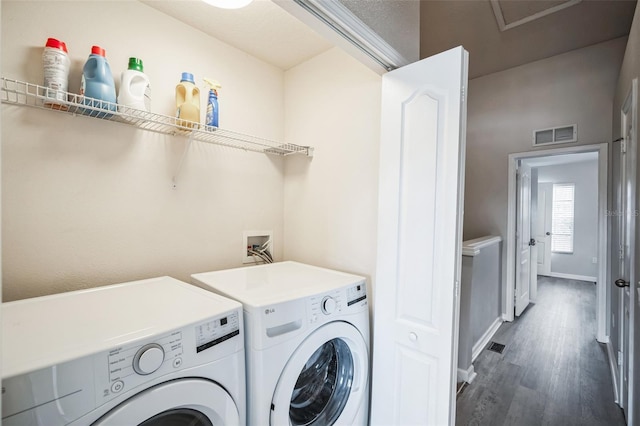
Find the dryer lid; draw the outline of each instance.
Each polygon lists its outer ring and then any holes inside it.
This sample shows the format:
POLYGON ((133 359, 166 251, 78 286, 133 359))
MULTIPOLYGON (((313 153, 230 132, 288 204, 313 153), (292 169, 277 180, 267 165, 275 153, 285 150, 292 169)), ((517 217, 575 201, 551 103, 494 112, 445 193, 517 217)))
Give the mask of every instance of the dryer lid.
POLYGON ((241 307, 239 303, 169 277, 150 279, 5 303, 2 307, 2 378, 4 379, 55 365, 114 348, 153 335, 159 335, 221 315, 235 311, 240 311, 241 307))

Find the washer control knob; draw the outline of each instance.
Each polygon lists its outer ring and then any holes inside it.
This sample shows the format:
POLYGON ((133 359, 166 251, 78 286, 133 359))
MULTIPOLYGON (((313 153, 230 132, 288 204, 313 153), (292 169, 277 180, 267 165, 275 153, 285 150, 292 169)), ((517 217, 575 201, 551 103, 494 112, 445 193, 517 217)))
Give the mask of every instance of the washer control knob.
POLYGON ((329 296, 327 296, 322 300, 321 304, 321 308, 323 313, 327 315, 332 314, 335 310, 337 306, 336 300, 329 296))
POLYGON ((154 343, 146 345, 139 349, 134 357, 133 366, 135 372, 141 375, 147 375, 152 373, 159 369, 164 360, 164 349, 159 345, 154 343))

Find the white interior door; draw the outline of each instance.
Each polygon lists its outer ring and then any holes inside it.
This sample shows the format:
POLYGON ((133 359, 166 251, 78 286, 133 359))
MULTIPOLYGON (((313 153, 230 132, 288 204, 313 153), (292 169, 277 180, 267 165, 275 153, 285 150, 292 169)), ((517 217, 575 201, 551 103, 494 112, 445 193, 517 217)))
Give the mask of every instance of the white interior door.
POLYGON ((634 300, 635 276, 634 266, 635 228, 636 212, 635 208, 636 170, 635 162, 636 156, 636 125, 635 120, 637 108, 637 79, 634 79, 631 92, 627 98, 623 107, 621 117, 621 131, 623 139, 621 146, 620 177, 622 188, 620 200, 620 210, 623 220, 619 220, 619 228, 621 237, 619 274, 621 274, 615 281, 614 293, 618 293, 620 321, 620 336, 619 371, 620 378, 619 400, 629 425, 634 425, 633 414, 634 395, 630 380, 633 376, 634 344, 634 328, 635 306, 634 300))
POLYGON ((627 234, 626 230, 627 226, 626 209, 627 202, 626 179, 626 170, 627 166, 626 161, 625 145, 623 141, 620 148, 619 175, 619 195, 617 206, 618 215, 614 216, 617 220, 616 227, 619 235, 618 250, 619 254, 617 268, 614 272, 614 282, 613 299, 617 300, 618 306, 619 341, 618 362, 618 382, 619 386, 618 393, 619 404, 624 410, 627 404, 628 374, 625 367, 626 363, 624 361, 625 355, 628 349, 628 331, 629 323, 627 296, 625 289, 626 282, 628 281, 628 255, 627 234))
POLYGON ((529 230, 531 247, 530 248, 530 266, 529 271, 530 279, 529 298, 530 302, 535 302, 537 295, 537 254, 538 254, 536 245, 537 245, 535 237, 537 218, 537 211, 534 211, 534 206, 537 206, 537 176, 534 180, 532 172, 531 176, 530 187, 530 208, 529 212, 530 224, 529 230), (531 190, 533 185, 536 185, 536 191, 531 190))
POLYGON ((538 185, 537 221, 535 234, 537 257, 537 275, 549 276, 551 272, 551 224, 552 190, 552 184, 548 183, 543 183, 538 185))
POLYGON ((468 53, 461 46, 387 73, 382 78, 382 117, 380 159, 378 246, 374 327, 371 425, 445 425, 455 423, 455 381, 457 361, 458 325, 458 299, 460 274, 462 205, 466 122, 466 106, 464 91, 467 84, 468 53))
POLYGON ((517 205, 516 258, 515 301, 515 315, 519 317, 528 305, 530 300, 529 296, 531 277, 531 229, 530 213, 531 203, 531 169, 529 165, 521 164, 518 169, 517 178, 517 205))

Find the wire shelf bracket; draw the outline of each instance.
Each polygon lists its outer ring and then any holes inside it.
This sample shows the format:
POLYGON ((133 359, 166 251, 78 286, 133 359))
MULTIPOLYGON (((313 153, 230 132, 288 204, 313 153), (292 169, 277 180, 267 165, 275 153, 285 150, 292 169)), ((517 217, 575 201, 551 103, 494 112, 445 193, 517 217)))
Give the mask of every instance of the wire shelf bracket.
POLYGON ((183 166, 184 161, 187 155, 192 143, 195 135, 191 133, 188 138, 183 152, 178 164, 172 180, 172 188, 175 189, 177 188, 177 184, 178 178, 183 166))
POLYGON ((193 140, 249 151, 281 156, 301 154, 311 158, 314 151, 313 147, 278 142, 258 137, 252 136, 198 123, 136 109, 114 103, 99 100, 59 90, 50 89, 38 85, 2 77, 0 81, 0 103, 40 108, 75 115, 81 115, 128 125, 149 131, 169 135, 189 136, 189 141, 174 177, 174 184, 183 162, 185 155, 193 140))

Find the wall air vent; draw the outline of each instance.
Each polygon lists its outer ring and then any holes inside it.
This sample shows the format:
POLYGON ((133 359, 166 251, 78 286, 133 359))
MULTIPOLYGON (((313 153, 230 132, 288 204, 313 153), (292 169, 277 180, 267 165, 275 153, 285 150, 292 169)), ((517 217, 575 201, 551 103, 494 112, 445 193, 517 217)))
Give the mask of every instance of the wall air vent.
POLYGON ((533 136, 533 145, 536 146, 554 144, 559 144, 577 142, 577 124, 569 125, 552 128, 537 130, 534 131, 533 136))

